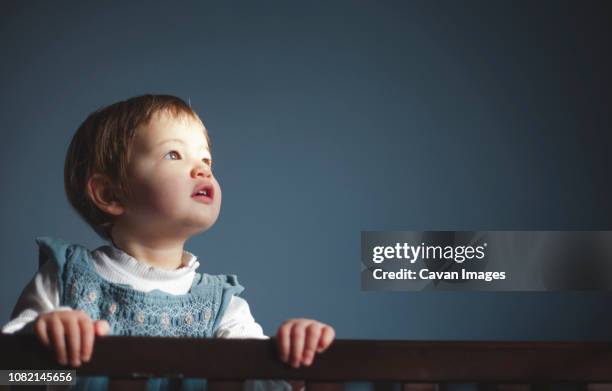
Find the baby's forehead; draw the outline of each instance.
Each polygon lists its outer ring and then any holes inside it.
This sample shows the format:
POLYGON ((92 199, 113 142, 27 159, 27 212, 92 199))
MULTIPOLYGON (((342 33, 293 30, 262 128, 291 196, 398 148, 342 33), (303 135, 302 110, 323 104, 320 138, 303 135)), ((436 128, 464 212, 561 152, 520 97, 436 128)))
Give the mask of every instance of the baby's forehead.
POLYGON ((209 151, 209 146, 207 130, 201 120, 196 116, 186 113, 172 114, 174 113, 157 113, 152 115, 150 120, 143 126, 138 128, 135 141, 140 144, 149 148, 152 148, 163 142, 172 140, 195 146, 201 146, 209 151))

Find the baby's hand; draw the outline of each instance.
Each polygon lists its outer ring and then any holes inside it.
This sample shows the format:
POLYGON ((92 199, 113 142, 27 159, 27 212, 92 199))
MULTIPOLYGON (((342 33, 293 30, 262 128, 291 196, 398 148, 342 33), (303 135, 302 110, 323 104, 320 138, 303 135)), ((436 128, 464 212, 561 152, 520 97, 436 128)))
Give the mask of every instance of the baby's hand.
POLYGON ((94 335, 100 336, 108 334, 110 327, 107 321, 103 320, 98 320, 93 323, 91 319, 83 310, 69 310, 65 311, 55 311, 39 315, 35 322, 35 333, 42 344, 56 351, 58 362, 62 365, 68 365, 67 352, 70 354, 70 362, 72 366, 77 367, 81 365, 81 361, 86 362, 90 360, 93 351, 94 335))
POLYGON ((302 363, 306 366, 310 366, 313 361, 315 353, 323 353, 332 342, 335 336, 335 330, 330 326, 315 320, 307 319, 289 319, 280 326, 277 335, 277 340, 280 357, 283 362, 287 362, 291 358, 291 365, 296 368, 302 363))

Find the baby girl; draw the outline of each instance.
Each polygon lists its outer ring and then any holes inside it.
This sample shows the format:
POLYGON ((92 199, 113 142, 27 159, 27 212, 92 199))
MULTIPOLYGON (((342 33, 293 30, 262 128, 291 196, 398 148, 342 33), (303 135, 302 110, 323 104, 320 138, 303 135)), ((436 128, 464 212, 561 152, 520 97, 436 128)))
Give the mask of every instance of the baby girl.
MULTIPOLYGON (((94 112, 79 127, 68 149, 64 170, 65 188, 70 203, 84 220, 109 244, 90 251, 82 246, 47 237, 38 237, 40 268, 19 298, 10 321, 3 329, 4 333, 33 332, 43 344, 54 350, 59 363, 76 367, 91 359, 95 337, 107 335, 131 335, 221 338, 267 338, 252 316, 246 301, 238 296, 243 289, 235 275, 213 275, 195 272, 199 265, 194 255, 183 248, 189 238, 210 228, 217 220, 221 204, 221 188, 214 175, 209 135, 198 115, 181 98, 165 95, 144 95, 116 103, 94 112)), ((276 335, 280 360, 295 367, 311 365, 316 353, 322 353, 332 342, 336 333, 331 326, 311 319, 289 319, 280 326, 276 335)))

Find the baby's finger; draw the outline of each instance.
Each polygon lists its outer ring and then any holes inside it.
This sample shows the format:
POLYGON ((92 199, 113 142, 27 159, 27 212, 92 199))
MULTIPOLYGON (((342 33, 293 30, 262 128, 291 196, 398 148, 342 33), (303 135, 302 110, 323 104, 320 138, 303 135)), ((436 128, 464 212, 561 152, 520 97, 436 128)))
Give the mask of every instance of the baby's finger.
POLYGON ((81 358, 83 362, 88 362, 91 357, 93 349, 94 337, 94 330, 93 323, 88 316, 83 316, 79 318, 79 324, 81 332, 81 358))
POLYGON ((279 328, 277 335, 277 342, 280 356, 283 362, 288 362, 289 356, 290 343, 290 339, 291 323, 289 322, 284 322, 279 328))
POLYGON ((96 336, 104 336, 108 334, 110 330, 110 324, 105 320, 98 320, 94 322, 94 327, 96 336))
POLYGON ((51 342, 51 345, 56 352, 56 356, 58 361, 61 365, 67 365, 67 357, 65 344, 64 327, 61 321, 58 316, 54 316, 50 318, 48 325, 49 329, 49 334, 51 342))
POLYGON ((320 336, 317 352, 320 353, 326 350, 330 344, 331 344, 335 337, 335 331, 331 326, 325 325, 322 330, 321 337, 320 336))
POLYGON ((35 326, 35 331, 36 335, 40 341, 43 345, 49 347, 50 343, 49 337, 47 333, 48 332, 47 327, 46 320, 43 318, 39 318, 35 323, 34 328, 35 326))
POLYGON ((291 331, 290 346, 291 354, 291 365, 296 368, 298 367, 302 357, 304 345, 305 333, 305 329, 306 325, 302 322, 298 322, 293 324, 291 331))
POLYGON ((64 325, 66 332, 67 348, 69 355, 70 362, 72 366, 77 367, 81 365, 80 354, 81 356, 81 331, 78 322, 77 318, 74 316, 70 316, 64 320, 64 325))
POLYGON ((306 327, 306 333, 305 344, 301 362, 308 366, 312 363, 318 344, 321 333, 322 326, 317 323, 312 323, 306 327))

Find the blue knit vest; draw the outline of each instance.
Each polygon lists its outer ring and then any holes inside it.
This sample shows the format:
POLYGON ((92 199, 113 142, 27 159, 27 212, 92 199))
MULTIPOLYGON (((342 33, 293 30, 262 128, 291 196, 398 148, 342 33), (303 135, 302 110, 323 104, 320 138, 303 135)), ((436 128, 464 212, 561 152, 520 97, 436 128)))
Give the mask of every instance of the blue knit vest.
MULTIPOLYGON (((125 284, 111 283, 102 278, 95 270, 92 253, 85 247, 46 237, 37 237, 36 241, 39 247, 40 264, 51 261, 57 264, 60 305, 82 310, 93 320, 107 319, 111 327, 109 335, 128 336, 198 337, 207 338, 213 337, 220 321, 233 295, 238 295, 245 289, 238 283, 236 275, 213 275, 196 273, 190 290, 187 294, 173 295, 157 290, 146 292, 138 291, 125 284)), ((147 390, 161 390, 178 389, 182 390, 205 389, 206 379, 171 379, 153 378, 148 381, 147 390)), ((108 377, 78 377, 74 389, 83 390, 107 390, 108 377)))

